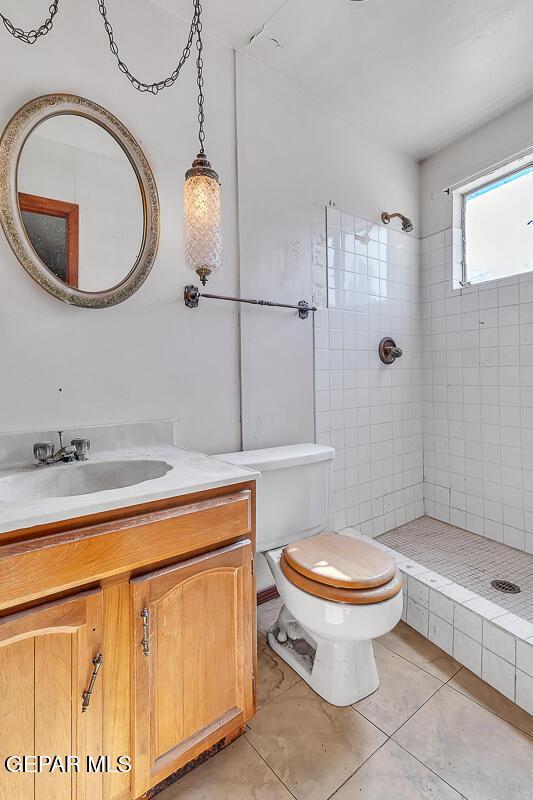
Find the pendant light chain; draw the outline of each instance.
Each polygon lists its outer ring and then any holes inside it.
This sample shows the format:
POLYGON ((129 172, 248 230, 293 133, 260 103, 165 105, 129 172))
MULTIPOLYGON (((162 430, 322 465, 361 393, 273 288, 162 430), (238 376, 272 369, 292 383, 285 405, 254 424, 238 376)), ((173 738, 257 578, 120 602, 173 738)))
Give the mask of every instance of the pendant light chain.
MULTIPOLYGON (((166 78, 150 84, 141 81, 134 76, 120 56, 119 49, 114 37, 114 32, 108 16, 105 0, 97 0, 99 9, 109 41, 110 49, 116 60, 119 69, 128 79, 136 91, 157 94, 162 90, 172 86, 178 78, 183 66, 191 54, 194 39, 196 39, 197 56, 196 60, 198 95, 198 113, 200 152, 204 154, 204 143, 205 139, 204 124, 205 120, 204 107, 203 49, 201 16, 202 10, 200 0, 193 0, 193 6, 194 10, 187 41, 177 65, 171 74, 166 78)), ((7 17, 0 12, 0 18, 8 32, 15 38, 27 44, 35 44, 38 39, 50 32, 54 23, 54 18, 58 11, 60 0, 54 0, 49 8, 49 16, 39 28, 27 31, 15 26, 7 17)))
POLYGON ((9 33, 15 38, 26 44, 33 45, 41 37, 45 35, 52 29, 54 18, 58 11, 59 4, 59 0, 55 0, 49 7, 49 17, 36 29, 25 31, 21 28, 17 27, 4 15, 0 11, 0 19, 9 33))
POLYGON ((177 65, 171 74, 166 78, 156 82, 149 84, 142 82, 132 74, 120 56, 118 46, 114 38, 114 34, 112 26, 109 20, 107 9, 105 5, 105 0, 97 0, 100 13, 103 19, 105 29, 108 36, 110 49, 116 59, 119 69, 128 79, 136 90, 140 92, 149 92, 155 95, 160 91, 173 85, 179 76, 182 68, 190 55, 195 35, 199 36, 198 27, 201 31, 201 6, 199 0, 193 0, 194 11, 188 36, 187 42, 177 65))
POLYGON ((196 33, 197 61, 196 59, 197 73, 198 97, 198 113, 199 131, 200 153, 204 154, 204 144, 205 138, 204 125, 205 119, 203 85, 204 87, 203 68, 204 64, 202 55, 203 51, 202 30, 201 14, 202 8, 199 0, 195 0, 195 9, 197 14, 196 33))

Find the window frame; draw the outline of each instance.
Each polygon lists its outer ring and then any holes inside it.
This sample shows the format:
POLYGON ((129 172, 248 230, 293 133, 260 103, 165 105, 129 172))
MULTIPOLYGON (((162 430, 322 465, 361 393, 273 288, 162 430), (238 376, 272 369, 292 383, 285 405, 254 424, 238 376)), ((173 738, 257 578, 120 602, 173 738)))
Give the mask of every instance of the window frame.
POLYGON ((533 169, 533 157, 530 153, 527 159, 518 159, 509 163, 503 168, 491 173, 491 177, 487 174, 463 187, 459 190, 461 206, 461 277, 458 288, 460 289, 474 287, 496 282, 500 280, 507 280, 513 278, 518 278, 524 275, 532 274, 533 270, 515 273, 497 278, 490 278, 486 280, 472 283, 468 279, 468 268, 466 256, 466 209, 467 197, 481 190, 528 169, 533 169))
POLYGON ((49 198, 42 196, 19 192, 18 199, 20 212, 24 211, 45 216, 58 217, 66 220, 66 284, 73 288, 79 288, 79 205, 75 203, 49 198))

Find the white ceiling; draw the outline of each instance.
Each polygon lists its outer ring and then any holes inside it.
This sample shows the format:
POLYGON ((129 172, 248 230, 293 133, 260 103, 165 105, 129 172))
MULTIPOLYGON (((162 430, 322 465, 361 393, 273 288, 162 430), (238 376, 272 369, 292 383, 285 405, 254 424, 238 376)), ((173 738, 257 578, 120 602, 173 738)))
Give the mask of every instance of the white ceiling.
MULTIPOLYGON (((368 0, 359 3, 348 0, 203 0, 205 31, 236 50, 242 50, 309 92, 324 104, 324 113, 337 113, 420 160, 482 125, 533 94, 533 0, 368 0)), ((36 24, 28 0, 23 4, 25 13, 18 17, 20 0, 4 0, 5 11, 20 24, 36 24)), ((192 15, 192 0, 151 0, 188 21, 192 15)), ((121 26, 116 23, 119 42, 121 26)))
MULTIPOLYGON (((364 2, 337 0, 203 0, 205 30, 232 47, 239 48, 301 86, 324 103, 325 114, 332 109, 390 142, 420 160, 533 95, 533 0, 368 0, 364 2)), ((184 19, 190 17, 191 0, 155 0, 184 19)))
MULTIPOLYGON (((232 48, 240 49, 248 43, 252 35, 256 32, 290 0, 202 0, 204 30, 232 48)), ((191 20, 193 11, 193 0, 151 0, 157 4, 176 14, 184 20, 191 20)))

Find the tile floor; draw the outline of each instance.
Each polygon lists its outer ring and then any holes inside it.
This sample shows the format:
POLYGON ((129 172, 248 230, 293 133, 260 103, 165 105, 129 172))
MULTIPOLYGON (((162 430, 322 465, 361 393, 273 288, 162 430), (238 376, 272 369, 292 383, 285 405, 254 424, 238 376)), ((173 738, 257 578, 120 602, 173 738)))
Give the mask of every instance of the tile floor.
POLYGON ((379 541, 421 563, 428 568, 533 623, 533 555, 518 550, 432 518, 424 516, 379 536, 379 541), (491 580, 502 579, 518 584, 522 591, 518 594, 505 594, 492 588, 491 580))
POLYGON ((279 599, 258 608, 258 713, 250 723, 245 736, 159 795, 160 800, 307 800, 453 800, 533 800, 533 718, 403 623, 376 643, 375 650, 381 676, 381 686, 375 694, 352 707, 340 709, 326 704, 282 661, 266 646, 265 633, 276 617, 279 606, 279 599))

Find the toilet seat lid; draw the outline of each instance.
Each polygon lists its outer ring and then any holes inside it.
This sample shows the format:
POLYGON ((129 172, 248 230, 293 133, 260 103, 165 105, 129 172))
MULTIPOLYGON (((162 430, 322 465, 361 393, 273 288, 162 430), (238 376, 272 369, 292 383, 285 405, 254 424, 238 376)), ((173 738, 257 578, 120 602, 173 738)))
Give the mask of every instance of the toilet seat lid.
POLYGON ((353 605, 369 605, 384 602, 394 597, 401 592, 403 583, 400 571, 396 570, 394 577, 384 585, 365 589, 350 589, 331 586, 309 579, 292 568, 287 562, 283 554, 280 560, 280 568, 286 579, 296 587, 315 597, 332 602, 353 605))
POLYGON ((385 585, 394 578, 396 569, 391 557, 372 543, 339 534, 323 533, 299 540, 287 545, 284 551, 285 560, 294 570, 310 580, 326 585, 346 589, 368 589, 385 585))

